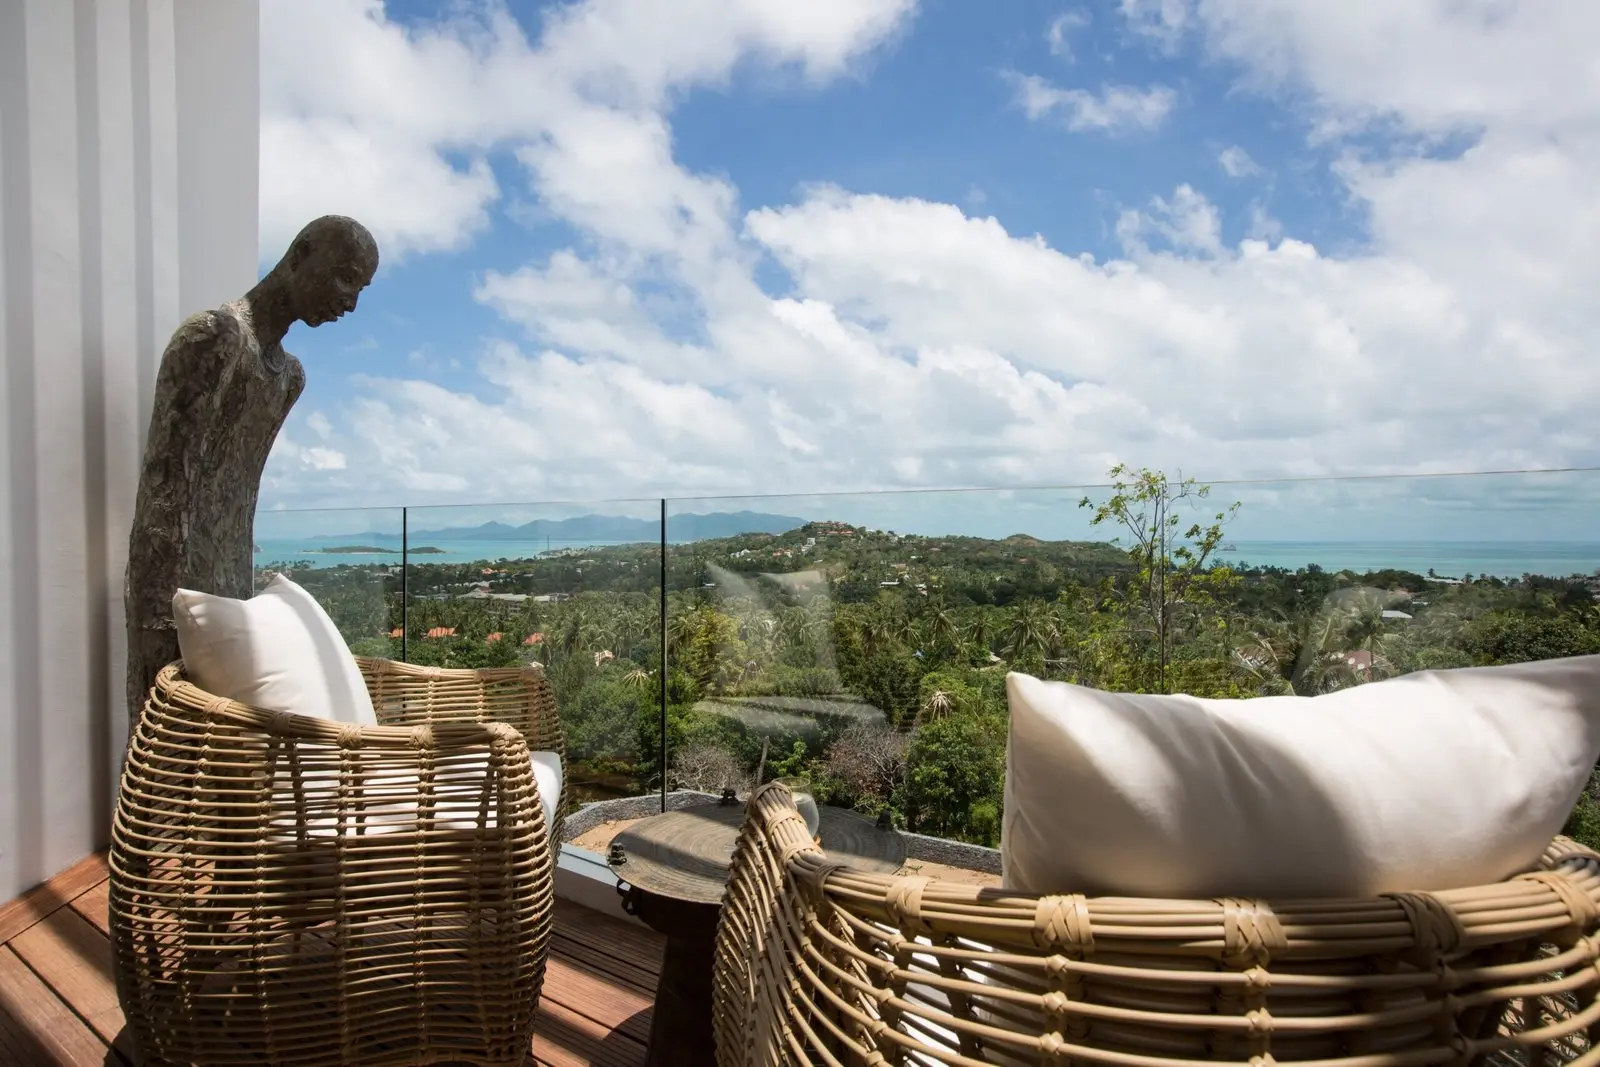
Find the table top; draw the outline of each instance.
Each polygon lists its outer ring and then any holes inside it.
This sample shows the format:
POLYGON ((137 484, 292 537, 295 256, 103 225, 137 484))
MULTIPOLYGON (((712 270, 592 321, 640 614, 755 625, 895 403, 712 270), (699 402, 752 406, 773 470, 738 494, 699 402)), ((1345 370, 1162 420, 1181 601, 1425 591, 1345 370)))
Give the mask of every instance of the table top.
MULTIPOLYGON (((622 845, 627 861, 611 868, 620 880, 649 893, 698 903, 720 903, 745 815, 744 804, 720 805, 715 803, 676 810, 644 819, 618 834, 612 843, 622 845)), ((847 809, 819 807, 819 835, 822 848, 831 856, 849 860, 852 867, 866 872, 892 874, 902 868, 906 859, 905 840, 894 830, 879 830, 873 822, 847 809)))

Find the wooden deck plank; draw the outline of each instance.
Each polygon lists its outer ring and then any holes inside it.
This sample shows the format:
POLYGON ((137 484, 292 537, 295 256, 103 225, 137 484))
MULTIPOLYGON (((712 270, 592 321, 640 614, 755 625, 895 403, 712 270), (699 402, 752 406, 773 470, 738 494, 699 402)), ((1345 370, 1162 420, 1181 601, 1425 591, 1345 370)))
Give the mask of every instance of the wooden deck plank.
POLYGON ((556 901, 555 928, 559 936, 591 946, 614 958, 636 963, 653 977, 659 976, 660 964, 665 949, 665 938, 649 928, 621 920, 560 899, 556 901))
POLYGON ((110 933, 109 926, 109 881, 104 881, 87 890, 71 902, 72 909, 109 938, 110 933))
POLYGON ((650 1012, 654 998, 631 989, 623 988, 588 970, 553 954, 548 960, 545 985, 540 1004, 553 1001, 590 1019, 608 1029, 622 1029, 642 1043, 649 1041, 650 1012))
POLYGON ((31 1058, 13 1061, 43 1067, 102 1067, 108 1060, 108 1046, 8 947, 0 947, 0 1014, 10 1018, 6 1028, 24 1030, 33 1047, 31 1058))
MULTIPOLYGON (((79 1016, 109 1045, 117 1045, 125 1023, 114 984, 111 947, 106 935, 70 907, 57 911, 15 938, 10 944, 11 949, 48 985, 58 998, 79 1016)), ((131 1059, 129 1037, 123 1037, 119 1051, 131 1059)))
POLYGON ((532 1046, 535 1061, 547 1067, 641 1067, 645 1060, 646 1046, 628 1034, 612 1031, 591 1019, 547 998, 542 998, 532 1046))
MULTIPOLYGON (((551 945, 552 954, 584 967, 602 976, 605 980, 617 982, 653 1000, 659 976, 653 971, 645 969, 645 961, 619 957, 611 952, 593 946, 587 942, 566 937, 559 927, 554 930, 551 945)), ((647 962, 659 967, 659 955, 647 962)))
MULTIPOLYGON (((0 1064, 106 1064, 132 1060, 121 1047, 108 1058, 108 1044, 126 1033, 113 983, 108 919, 109 893, 104 857, 96 855, 0 909, 0 1029, 0 1064)), ((533 1047, 536 1062, 547 1067, 640 1067, 644 1060, 664 940, 651 930, 559 900, 533 1047)))
POLYGON ((13 901, 0 905, 0 943, 5 943, 48 915, 70 903, 73 899, 94 886, 107 880, 108 874, 104 854, 96 854, 83 860, 13 901))

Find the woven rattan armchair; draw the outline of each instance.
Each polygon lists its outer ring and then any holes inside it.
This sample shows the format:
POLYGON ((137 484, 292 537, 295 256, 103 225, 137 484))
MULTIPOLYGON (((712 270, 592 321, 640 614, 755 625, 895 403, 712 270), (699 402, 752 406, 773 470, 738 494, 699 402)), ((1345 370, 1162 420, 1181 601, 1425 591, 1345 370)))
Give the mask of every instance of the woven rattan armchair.
POLYGON ((530 764, 530 748, 563 753, 562 734, 548 683, 540 670, 443 670, 365 659, 361 665, 381 725, 362 727, 249 707, 208 694, 184 679, 181 662, 161 671, 134 731, 120 788, 112 834, 110 906, 118 995, 146 1065, 523 1064, 528 1057, 553 911, 553 873, 560 826, 548 826, 530 764))
POLYGON ((915 877, 868 875, 845 868, 814 846, 787 792, 777 784, 765 786, 750 802, 720 920, 715 969, 715 1023, 719 1067, 789 1064, 1071 1064, 1111 1067, 1179 1067, 1200 1062, 1256 1067, 1297 1060, 1329 1067, 1418 1067, 1505 1062, 1590 1065, 1599 1061, 1600 856, 1565 838, 1555 839, 1536 870, 1487 887, 1366 899, 1287 902, 1039 897, 915 877))

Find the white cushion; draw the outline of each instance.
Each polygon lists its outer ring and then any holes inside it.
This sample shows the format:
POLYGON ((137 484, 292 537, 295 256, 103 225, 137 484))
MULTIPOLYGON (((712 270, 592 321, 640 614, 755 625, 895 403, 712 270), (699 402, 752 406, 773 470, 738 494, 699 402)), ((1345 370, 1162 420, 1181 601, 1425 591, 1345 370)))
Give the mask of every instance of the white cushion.
MULTIPOLYGON (((547 828, 554 831, 556 809, 561 797, 563 774, 562 762, 559 754, 548 751, 533 751, 530 755, 534 779, 539 791, 547 828)), ((559 842, 551 841, 552 849, 559 849, 559 842)))
MULTIPOLYGON (((479 775, 487 775, 487 760, 464 762, 449 777, 458 790, 463 783, 472 782, 471 795, 460 794, 451 796, 437 804, 434 817, 439 826, 457 829, 469 829, 476 826, 481 793, 477 792, 476 780, 479 775)), ((560 754, 548 751, 531 751, 530 758, 532 775, 539 794, 547 829, 553 829, 556 811, 561 795, 563 771, 560 754)), ((413 809, 405 812, 406 819, 415 819, 415 813, 413 809)), ((558 848, 560 843, 552 842, 558 848)))
POLYGON ((377 725, 375 711, 355 660, 332 620, 308 592, 284 576, 278 574, 253 599, 243 601, 180 588, 171 601, 186 677, 207 692, 261 708, 362 725, 377 725))
POLYGON ((1004 886, 1031 893, 1081 893, 1193 898, 1228 896, 1301 898, 1434 890, 1495 882, 1531 866, 1568 817, 1600 752, 1600 655, 1533 663, 1413 674, 1313 698, 1270 697, 1239 701, 1107 693, 1013 673, 1007 677, 1010 721, 1002 844, 1004 886))
MULTIPOLYGON (((415 829, 420 821, 420 785, 414 770, 397 768, 375 751, 361 772, 359 804, 351 803, 345 829, 352 834, 377 835, 415 829)), ((489 828, 500 823, 488 786, 488 764, 486 756, 446 756, 434 769, 435 792, 431 809, 433 829, 470 830, 477 828, 479 811, 484 809, 489 828)), ((272 821, 286 836, 331 837, 338 833, 339 821, 333 810, 340 777, 335 769, 320 768, 300 771, 301 787, 316 813, 302 823, 298 813, 272 821)), ((548 751, 530 752, 530 769, 539 794, 547 830, 552 832, 562 789, 563 772, 560 754, 548 751)), ((290 793, 293 772, 279 769, 280 792, 290 793)))

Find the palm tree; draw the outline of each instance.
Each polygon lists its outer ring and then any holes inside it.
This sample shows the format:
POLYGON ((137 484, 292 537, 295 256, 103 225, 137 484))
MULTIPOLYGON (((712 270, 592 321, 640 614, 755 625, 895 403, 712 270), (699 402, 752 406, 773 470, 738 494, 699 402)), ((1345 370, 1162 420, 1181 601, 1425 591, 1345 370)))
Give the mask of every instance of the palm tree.
POLYGON ((702 618, 701 609, 680 610, 669 618, 667 631, 668 655, 677 656, 692 643, 701 628, 702 618))
POLYGON ((1030 598, 1017 602, 1010 611, 1005 639, 1005 646, 1011 659, 1019 659, 1031 651, 1042 658, 1051 643, 1055 640, 1054 629, 1049 611, 1043 603, 1035 599, 1030 598))
POLYGON ((935 688, 930 693, 923 705, 919 716, 916 725, 920 726, 926 721, 943 718, 949 715, 955 709, 952 695, 943 689, 935 688))
POLYGON ((969 629, 969 638, 979 651, 986 653, 991 651, 990 643, 993 635, 993 619, 990 610, 987 606, 980 606, 969 629))
POLYGON ((1272 694, 1310 696, 1345 688, 1358 682, 1355 670, 1339 645, 1339 616, 1326 612, 1292 621, 1278 620, 1259 627, 1245 645, 1234 650, 1234 661, 1248 674, 1255 678, 1260 688, 1272 694))
POLYGON ((936 648, 958 655, 960 651, 961 635, 957 620, 953 612, 942 599, 932 604, 925 617, 928 632, 936 648))
POLYGON ((784 652, 809 653, 812 647, 812 625, 810 616, 804 608, 795 606, 784 609, 777 617, 774 635, 784 652))
POLYGON ((864 613, 859 622, 859 637, 864 652, 869 658, 887 650, 895 640, 895 625, 886 612, 875 605, 864 613))
POLYGON ((1386 590, 1362 588, 1350 591, 1333 609, 1343 614, 1343 628, 1345 641, 1368 654, 1364 680, 1375 680, 1382 673, 1390 673, 1389 664, 1379 656, 1379 646, 1389 629, 1384 613, 1396 600, 1396 595, 1386 590))

